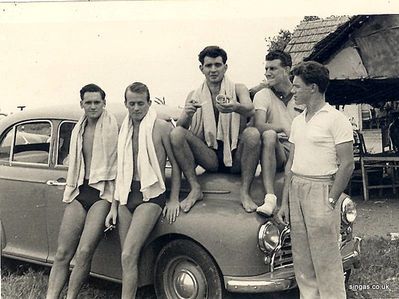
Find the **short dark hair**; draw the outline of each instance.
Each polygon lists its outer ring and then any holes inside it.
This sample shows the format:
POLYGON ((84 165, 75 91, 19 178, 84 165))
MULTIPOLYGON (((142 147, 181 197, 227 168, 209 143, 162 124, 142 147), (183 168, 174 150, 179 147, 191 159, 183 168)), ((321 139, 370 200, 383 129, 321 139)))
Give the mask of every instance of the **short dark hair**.
POLYGON ((217 46, 207 46, 199 53, 198 58, 200 62, 203 66, 204 62, 204 60, 206 56, 213 58, 216 58, 220 56, 222 57, 223 63, 226 63, 227 59, 227 54, 225 50, 217 46))
POLYGON ((105 100, 106 95, 104 91, 98 85, 91 83, 92 84, 88 84, 83 87, 82 88, 80 91, 80 97, 82 101, 84 98, 84 94, 87 92, 99 92, 103 100, 105 100))
POLYGON ((141 94, 146 94, 147 96, 147 100, 149 103, 150 99, 150 93, 148 87, 143 83, 139 82, 135 82, 131 84, 126 88, 124 96, 125 98, 125 102, 127 101, 126 96, 126 95, 128 91, 141 94))
POLYGON ((320 93, 325 93, 329 84, 329 70, 323 65, 317 62, 313 61, 306 61, 308 62, 303 62, 294 67, 291 72, 292 75, 300 77, 304 82, 304 83, 308 85, 313 83, 317 85, 320 93))
POLYGON ((268 52, 265 57, 265 60, 268 61, 276 60, 277 59, 281 61, 281 66, 286 67, 292 67, 292 60, 290 54, 280 50, 275 50, 268 52))

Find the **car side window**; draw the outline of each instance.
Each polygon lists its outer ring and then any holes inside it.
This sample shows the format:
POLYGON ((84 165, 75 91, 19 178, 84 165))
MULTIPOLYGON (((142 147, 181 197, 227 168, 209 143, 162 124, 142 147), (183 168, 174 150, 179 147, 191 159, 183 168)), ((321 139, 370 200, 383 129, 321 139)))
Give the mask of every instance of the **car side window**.
POLYGON ((58 143, 57 160, 57 165, 62 165, 67 166, 69 161, 69 150, 71 138, 71 134, 73 129, 76 124, 77 123, 73 122, 65 121, 60 124, 58 134, 58 140, 57 145, 58 143))
POLYGON ((5 137, 1 140, 0 147, 0 161, 3 162, 9 162, 10 158, 12 141, 13 139, 13 132, 15 132, 11 129, 3 136, 5 137))
POLYGON ((12 161, 17 162, 41 164, 49 164, 49 157, 51 138, 51 132, 52 130, 50 121, 36 121, 34 122, 30 122, 17 125, 15 129, 15 136, 13 149, 12 154, 12 161))

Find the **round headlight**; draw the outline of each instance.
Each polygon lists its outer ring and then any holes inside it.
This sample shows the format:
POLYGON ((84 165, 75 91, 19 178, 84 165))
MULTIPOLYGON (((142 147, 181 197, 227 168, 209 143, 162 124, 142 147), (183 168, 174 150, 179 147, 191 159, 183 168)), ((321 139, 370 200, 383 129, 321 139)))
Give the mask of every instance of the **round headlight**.
POLYGON ((357 216, 356 206, 354 202, 348 197, 347 197, 343 200, 342 205, 342 215, 345 222, 349 223, 353 223, 357 216))
POLYGON ((261 249, 265 252, 269 253, 274 251, 277 247, 279 243, 280 238, 280 234, 278 229, 276 225, 271 222, 268 222, 263 225, 260 228, 258 236, 258 242, 261 249))

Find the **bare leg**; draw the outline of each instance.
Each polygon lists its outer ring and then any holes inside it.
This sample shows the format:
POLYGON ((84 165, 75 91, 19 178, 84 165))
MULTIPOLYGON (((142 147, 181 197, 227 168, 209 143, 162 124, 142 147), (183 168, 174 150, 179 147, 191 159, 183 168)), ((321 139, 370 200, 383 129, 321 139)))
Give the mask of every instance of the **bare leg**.
POLYGON ((242 184, 240 193, 241 201, 243 207, 246 212, 254 212, 258 206, 254 202, 249 193, 250 189, 255 173, 257 165, 259 161, 260 147, 260 135, 258 130, 253 127, 249 127, 244 130, 241 137, 235 157, 232 171, 236 172, 235 171, 235 165, 239 164, 241 168, 241 176, 242 184), (236 158, 240 160, 236 162, 236 158))
POLYGON ((261 157, 262 177, 266 195, 265 194, 264 204, 257 209, 257 212, 264 215, 271 215, 276 208, 277 198, 274 193, 275 193, 274 186, 275 177, 277 168, 282 167, 286 162, 287 157, 286 156, 283 145, 279 142, 277 134, 274 130, 268 130, 263 132, 262 137, 262 152, 261 157))
POLYGON ((132 219, 132 214, 129 210, 126 205, 119 205, 118 208, 118 231, 120 240, 121 248, 123 248, 124 244, 132 219))
POLYGON ((64 213, 62 222, 59 233, 57 252, 54 259, 54 263, 51 270, 49 280, 46 299, 58 299, 67 279, 69 272, 69 265, 74 255, 79 242, 80 236, 83 229, 86 215, 86 212, 80 203, 74 200, 66 206, 64 213))
POLYGON ((273 194, 275 193, 274 186, 275 177, 276 173, 276 169, 282 167, 285 163, 287 159, 284 149, 282 145, 278 140, 277 133, 272 130, 267 130, 262 135, 262 153, 261 158, 262 176, 265 192, 273 194))
POLYGON ((87 214, 83 231, 76 254, 76 263, 72 271, 70 278, 67 297, 68 299, 77 298, 77 296, 84 280, 89 274, 92 259, 96 248, 102 237, 102 233, 104 228, 104 220, 110 208, 110 203, 104 200, 99 200, 90 208, 87 214))
POLYGON ((123 272, 122 277, 122 299, 127 299, 136 298, 136 294, 138 286, 138 265, 141 249, 156 223, 162 211, 158 205, 151 203, 145 203, 138 206, 135 210, 131 219, 131 223, 126 237, 123 243, 122 256, 122 268, 123 272))
POLYGON ((191 190, 188 196, 180 203, 183 211, 188 212, 195 203, 197 201, 203 199, 203 194, 199 183, 195 173, 196 162, 207 170, 216 171, 218 167, 218 162, 216 154, 212 149, 208 148, 204 142, 187 130, 181 127, 175 127, 170 135, 172 147, 177 161, 190 185, 191 190))

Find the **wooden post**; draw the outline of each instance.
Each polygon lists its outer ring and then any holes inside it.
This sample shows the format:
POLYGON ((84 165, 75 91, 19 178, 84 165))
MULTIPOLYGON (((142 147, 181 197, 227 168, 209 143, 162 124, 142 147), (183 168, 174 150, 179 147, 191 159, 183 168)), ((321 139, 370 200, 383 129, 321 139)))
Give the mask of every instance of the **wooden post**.
POLYGON ((362 157, 360 157, 361 170, 362 178, 363 194, 365 202, 366 201, 369 199, 368 184, 368 178, 367 171, 365 167, 364 162, 362 157))

